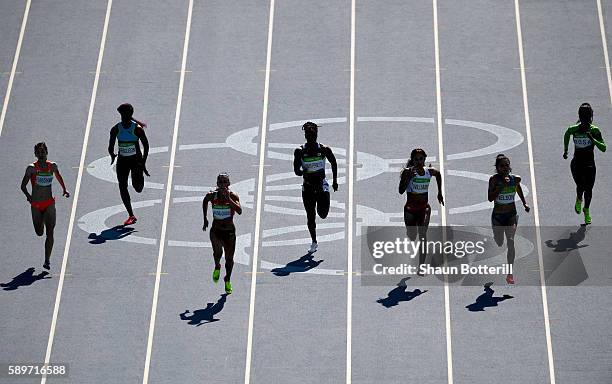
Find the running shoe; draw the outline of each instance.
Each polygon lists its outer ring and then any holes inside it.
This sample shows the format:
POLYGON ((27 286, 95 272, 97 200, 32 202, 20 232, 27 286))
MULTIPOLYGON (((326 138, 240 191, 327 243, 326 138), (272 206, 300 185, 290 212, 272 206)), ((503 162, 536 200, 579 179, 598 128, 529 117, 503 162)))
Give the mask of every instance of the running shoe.
POLYGON ((580 214, 581 210, 582 200, 577 198, 575 204, 575 210, 576 214, 580 214))
POLYGON ((128 219, 125 220, 124 225, 131 225, 137 222, 137 218, 134 216, 129 216, 128 219))
POLYGON ((506 282, 509 284, 514 284, 513 274, 508 274, 506 278, 506 282))
POLYGON ((585 208, 583 209, 584 215, 585 224, 587 225, 591 224, 591 218, 590 213, 588 208, 585 208))
POLYGON ((50 270, 50 264, 48 261, 43 264, 43 268, 48 269, 46 270, 50 270))
POLYGON ((314 242, 313 242, 310 247, 308 251, 309 254, 315 253, 318 249, 318 243, 314 242))
POLYGON ((226 281, 225 284, 225 292, 228 294, 232 294, 233 290, 232 291, 232 286, 230 281, 226 281))
POLYGON ((219 279, 220 275, 220 269, 214 269, 212 276, 213 282, 217 283, 219 279))

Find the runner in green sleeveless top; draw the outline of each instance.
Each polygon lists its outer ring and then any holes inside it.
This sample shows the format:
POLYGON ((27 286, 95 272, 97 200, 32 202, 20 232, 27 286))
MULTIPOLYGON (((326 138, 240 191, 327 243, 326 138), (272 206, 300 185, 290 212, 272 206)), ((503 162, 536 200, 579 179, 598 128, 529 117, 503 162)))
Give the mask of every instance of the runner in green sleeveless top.
POLYGON ((222 173, 217 176, 217 189, 208 193, 203 200, 203 207, 204 223, 202 228, 205 232, 209 224, 207 213, 208 204, 211 203, 213 214, 213 221, 210 231, 210 238, 213 250, 213 255, 215 266, 212 277, 214 282, 218 282, 220 276, 221 262, 222 255, 225 251, 225 262, 226 273, 224 280, 226 293, 231 294, 232 292, 231 278, 234 262, 234 256, 236 241, 235 226, 233 220, 234 213, 242 214, 242 210, 238 195, 229 189, 230 183, 229 175, 226 173, 222 173))
MULTIPOLYGON (((515 247, 514 238, 518 222, 518 216, 515 203, 515 194, 518 194, 523 204, 525 211, 529 212, 530 208, 527 204, 521 186, 521 176, 511 174, 510 159, 503 154, 498 154, 495 163, 496 173, 489 178, 488 195, 488 200, 494 202, 494 206, 491 217, 492 228, 495 242, 501 247, 503 244, 505 235, 507 242, 507 260, 508 264, 513 265, 515 257, 515 247)), ((513 274, 509 273, 506 278, 507 284, 514 284, 513 274)))
POLYGON ((593 112, 589 103, 583 103, 579 108, 579 121, 567 129, 564 136, 564 149, 563 158, 567 159, 568 146, 570 138, 573 138, 575 151, 570 166, 572 176, 576 184, 576 193, 575 212, 580 215, 581 207, 584 214, 585 225, 591 224, 592 219, 589 211, 596 174, 596 168, 594 158, 594 148, 596 147, 602 152, 606 152, 606 145, 598 127, 592 124, 593 112), (584 208, 582 208, 582 204, 583 197, 584 195, 584 208))

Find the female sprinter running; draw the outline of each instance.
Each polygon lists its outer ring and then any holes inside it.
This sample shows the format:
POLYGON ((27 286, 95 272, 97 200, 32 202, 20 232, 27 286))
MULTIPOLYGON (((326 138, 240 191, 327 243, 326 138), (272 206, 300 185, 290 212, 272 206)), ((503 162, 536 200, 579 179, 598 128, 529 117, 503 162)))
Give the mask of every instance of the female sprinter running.
POLYGON ((146 161, 148 156, 149 146, 148 140, 144 131, 145 124, 133 118, 133 114, 134 110, 132 105, 126 103, 120 105, 117 109, 121 116, 121 121, 111 128, 108 150, 111 157, 111 166, 117 156, 114 152, 115 142, 117 139, 119 150, 116 171, 121 198, 129 216, 123 225, 129 225, 133 224, 137 221, 132 209, 130 196, 128 190, 128 177, 131 172, 131 179, 134 190, 139 193, 144 189, 144 179, 143 174, 150 176, 146 168, 146 161), (144 153, 141 152, 139 140, 142 142, 144 153))
POLYGON ((52 194, 52 182, 55 175, 63 190, 63 194, 67 199, 70 195, 65 185, 56 163, 47 160, 48 152, 47 146, 43 141, 34 146, 34 151, 37 161, 27 166, 21 185, 21 188, 31 206, 32 219, 35 231, 38 236, 43 236, 43 232, 46 227, 45 254, 45 259, 43 267, 48 270, 50 269, 50 256, 52 251, 54 240, 54 229, 56 222, 56 217, 55 200, 52 194), (30 194, 27 189, 28 182, 31 182, 32 193, 30 194))
POLYGON ((215 266, 213 273, 213 282, 218 282, 220 276, 221 262, 222 253, 225 252, 225 264, 226 274, 224 278, 225 284, 225 293, 232 294, 231 275, 234 263, 234 255, 236 242, 235 227, 233 220, 234 213, 242 214, 242 210, 238 195, 229 189, 230 183, 229 175, 226 173, 222 173, 217 176, 217 189, 208 193, 203 200, 203 214, 204 218, 203 231, 206 231, 209 224, 207 213, 208 203, 212 203, 213 221, 210 231, 210 238, 213 250, 213 254, 215 266))
MULTIPOLYGON (((437 199, 440 204, 444 206, 444 201, 442 193, 442 180, 440 172, 433 168, 424 166, 427 155, 424 150, 420 148, 416 148, 411 151, 410 157, 405 168, 401 171, 399 186, 398 190, 399 194, 407 193, 407 199, 404 208, 404 220, 408 237, 414 241, 418 232, 419 239, 425 239, 430 218, 431 208, 428 202, 428 189, 432 177, 435 177, 438 189, 437 199)), ((426 252, 420 252, 419 261, 419 265, 424 264, 426 257, 426 252)))
POLYGON ((318 247, 316 235, 316 215, 318 214, 321 219, 325 219, 329 213, 330 201, 329 185, 325 177, 325 159, 329 160, 332 169, 333 179, 332 187, 334 191, 338 191, 337 174, 337 162, 331 148, 317 142, 318 130, 318 125, 309 121, 302 126, 306 140, 305 144, 295 149, 293 165, 294 173, 298 176, 303 176, 302 193, 303 204, 306 211, 308 228, 312 242, 308 252, 311 254, 317 251, 318 247))
MULTIPOLYGON (((511 174, 510 159, 503 154, 498 154, 495 163, 496 173, 489 178, 488 195, 488 200, 494 203, 491 219, 494 238, 495 242, 501 247, 504 241, 504 233, 507 240, 507 261, 509 265, 513 265, 515 257, 515 250, 514 237, 518 222, 518 216, 515 203, 515 194, 518 194, 522 202, 525 211, 529 212, 530 208, 527 204, 520 184, 521 176, 511 174)), ((507 284, 514 284, 513 274, 509 273, 506 278, 507 284)))
POLYGON ((591 224, 591 218, 589 209, 592 197, 592 190, 594 185, 596 174, 596 168, 594 158, 594 147, 597 147, 601 152, 606 152, 606 145, 598 127, 592 124, 593 112, 589 103, 583 103, 578 109, 579 120, 576 124, 569 127, 566 131, 564 137, 564 149, 563 158, 567 160, 567 155, 569 140, 573 135, 574 147, 574 155, 571 161, 570 167, 573 178, 576 184, 576 193, 575 212, 580 215, 582 204, 583 194, 584 196, 584 207, 583 209, 585 225, 591 224))

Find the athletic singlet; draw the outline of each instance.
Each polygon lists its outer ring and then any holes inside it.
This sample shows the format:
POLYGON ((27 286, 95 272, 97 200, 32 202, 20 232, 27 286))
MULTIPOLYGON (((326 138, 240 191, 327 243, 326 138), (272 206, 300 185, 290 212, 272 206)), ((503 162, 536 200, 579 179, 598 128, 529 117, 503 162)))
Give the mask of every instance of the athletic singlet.
POLYGON ((411 178, 406 189, 406 192, 412 194, 427 194, 429 186, 431 179, 431 175, 428 168, 424 168, 425 172, 424 175, 419 175, 418 173, 411 178))
POLYGON ((570 136, 572 137, 574 144, 574 158, 582 165, 594 165, 594 147, 597 146, 602 151, 606 151, 606 146, 601 135, 599 128, 591 123, 588 132, 583 132, 580 127, 580 124, 576 124, 569 127, 566 131, 564 138, 564 149, 567 153, 570 136), (587 133, 590 133, 593 139, 589 138, 587 133))
POLYGON ((119 156, 124 156, 122 157, 137 155, 138 138, 135 133, 136 125, 133 121, 128 128, 124 128, 121 122, 117 125, 118 127, 118 135, 117 137, 119 149, 119 156))
POLYGON ((218 197, 218 192, 214 192, 214 196, 212 200, 212 205, 213 219, 217 220, 221 220, 233 217, 234 212, 232 208, 228 199, 223 199, 218 197))
MULTIPOLYGON (((503 185, 501 190, 499 194, 495 199, 495 204, 503 205, 512 204, 515 202, 515 196, 517 188, 516 179, 515 175, 509 175, 510 179, 509 185, 503 185)), ((501 179, 501 175, 496 175, 496 183, 501 179)))
POLYGON ((38 161, 33 164, 35 172, 31 177, 31 181, 33 186, 44 187, 51 187, 52 183, 54 177, 51 162, 47 161, 46 160, 44 168, 40 167, 38 161))
POLYGON ((318 150, 316 155, 306 154, 303 144, 301 147, 302 153, 301 163, 304 174, 304 176, 309 175, 314 175, 319 174, 323 179, 325 176, 325 157, 321 150, 321 145, 317 142, 318 150))

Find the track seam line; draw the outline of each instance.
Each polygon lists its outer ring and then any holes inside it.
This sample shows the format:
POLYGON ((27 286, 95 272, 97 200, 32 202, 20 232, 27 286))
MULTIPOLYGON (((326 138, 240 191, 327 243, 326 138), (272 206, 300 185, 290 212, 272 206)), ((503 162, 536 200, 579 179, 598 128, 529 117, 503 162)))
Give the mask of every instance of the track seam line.
POLYGON ((249 307, 249 315, 247 331, 247 341, 244 382, 246 384, 250 383, 252 357, 253 331, 256 287, 261 226, 261 207, 262 203, 265 162, 266 148, 269 90, 273 29, 275 0, 270 0, 269 19, 267 42, 266 62, 262 116, 261 133, 259 147, 259 166, 257 192, 257 198, 255 202, 256 213, 255 218, 251 280, 251 287, 249 307))
POLYGON ((356 0, 351 0, 351 16, 350 69, 350 86, 349 109, 349 144, 347 162, 346 166, 347 172, 348 195, 347 214, 347 228, 346 232, 347 236, 347 328, 346 351, 346 383, 350 384, 352 380, 352 313, 353 263, 352 259, 353 255, 353 206, 354 184, 354 152, 355 110, 355 42, 356 38, 355 34, 356 24, 356 0))
POLYGON ((190 34, 193 9, 193 0, 189 0, 184 42, 182 56, 182 60, 177 100, 174 125, 173 130, 173 135, 168 174, 162 222, 155 282, 148 337, 143 376, 143 384, 147 384, 149 375, 150 365, 158 299, 160 282, 162 271, 162 266, 166 239, 167 223, 171 198, 173 176, 178 138, 178 131, 180 119, 183 93, 190 34))
POLYGON ((601 4, 601 0, 597 0, 597 4, 599 23, 602 42, 607 78, 611 105, 612 103, 612 83, 611 72, 610 68, 608 50, 607 45, 607 41, 605 33, 605 28, 604 24, 602 8, 601 4))
POLYGON ((521 73, 521 80, 523 97, 524 115, 526 127, 528 151, 530 171, 530 178, 532 193, 535 227, 536 225, 536 237, 541 287, 543 309, 549 367, 550 383, 555 384, 554 361, 550 329, 550 325, 545 278, 544 271, 542 251, 538 203, 537 196, 535 171, 534 167, 532 142, 528 103, 526 77, 525 72, 520 13, 519 0, 515 0, 515 12, 517 35, 521 73))
POLYGON ((17 66, 24 34, 28 18, 31 2, 31 0, 27 0, 19 36, 15 52, 13 61, 3 105, 2 111, 0 115, 0 135, 1 137, 4 122, 7 110, 17 66))
MULTIPOLYGON (((80 193, 80 186, 82 179, 90 132, 97 93, 100 71, 104 53, 106 38, 110 16, 112 5, 112 0, 108 0, 106 12, 96 69, 86 125, 78 173, 69 222, 67 232, 67 236, 64 251, 56 296, 47 346, 44 363, 49 364, 52 349, 62 293, 67 263, 78 202, 78 198, 80 193)), ((46 384, 46 375, 42 375, 41 384, 46 384)))
MULTIPOLYGON (((443 133, 442 115, 441 94, 440 65, 439 43, 438 24, 437 0, 433 0, 433 11, 435 64, 436 94, 436 109, 438 136, 439 173, 443 176, 445 175, 444 168, 444 156, 443 133)), ((450 292, 447 274, 444 277, 444 295, 445 317, 446 348, 447 356, 447 368, 448 384, 453 384, 452 343, 450 309, 450 292)), ((440 206, 441 226, 444 228, 447 224, 445 206, 440 206)), ((441 190, 444 197, 445 193, 444 187, 445 183, 444 177, 442 177, 442 185, 441 190)), ((445 241, 447 231, 443 230, 443 238, 445 241)))

